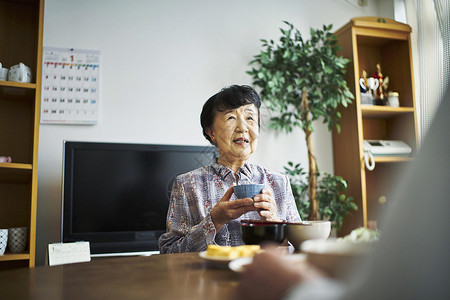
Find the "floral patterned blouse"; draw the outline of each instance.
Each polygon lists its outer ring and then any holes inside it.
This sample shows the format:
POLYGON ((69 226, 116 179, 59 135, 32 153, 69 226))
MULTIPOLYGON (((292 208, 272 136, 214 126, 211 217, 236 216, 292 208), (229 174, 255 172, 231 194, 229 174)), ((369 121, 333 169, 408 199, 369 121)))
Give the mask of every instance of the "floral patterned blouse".
MULTIPOLYGON (((238 180, 231 169, 216 163, 214 163, 177 176, 173 184, 167 218, 167 231, 159 239, 159 248, 161 253, 198 252, 206 250, 207 245, 211 244, 235 246, 244 244, 240 234, 240 219, 260 219, 259 214, 255 211, 248 212, 240 217, 231 221, 223 226, 219 232, 216 231, 210 215, 212 208, 218 203, 225 193, 233 184, 262 183, 272 190, 277 207, 277 215, 279 219, 291 222, 300 222, 300 217, 298 213, 288 177, 282 174, 272 172, 263 167, 248 163, 244 164, 236 173, 238 180)), ((235 200, 237 196, 233 194, 230 201, 235 200)))

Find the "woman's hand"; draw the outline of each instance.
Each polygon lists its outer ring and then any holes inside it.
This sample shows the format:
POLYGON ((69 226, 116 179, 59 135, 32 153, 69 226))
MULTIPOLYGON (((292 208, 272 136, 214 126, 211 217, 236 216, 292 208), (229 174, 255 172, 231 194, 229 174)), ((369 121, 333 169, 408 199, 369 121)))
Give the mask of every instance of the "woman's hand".
POLYGON ((237 199, 233 201, 229 201, 233 193, 233 186, 231 186, 225 193, 221 199, 214 207, 211 212, 211 219, 215 226, 217 233, 223 226, 223 225, 235 219, 248 212, 257 210, 253 204, 253 200, 251 198, 237 199))
POLYGON ((264 188, 261 194, 255 196, 254 199, 254 207, 257 208, 258 212, 263 220, 268 221, 279 221, 279 219, 276 212, 277 210, 276 203, 273 197, 272 191, 269 189, 264 188))

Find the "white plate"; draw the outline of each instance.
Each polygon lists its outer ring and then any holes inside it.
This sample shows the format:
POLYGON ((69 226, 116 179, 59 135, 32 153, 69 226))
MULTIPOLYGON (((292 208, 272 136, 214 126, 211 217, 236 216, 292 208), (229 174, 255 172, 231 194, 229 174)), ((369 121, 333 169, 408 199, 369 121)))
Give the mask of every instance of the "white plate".
POLYGON ((228 265, 230 269, 236 272, 240 273, 244 271, 245 266, 253 262, 253 258, 249 257, 242 257, 244 258, 239 258, 231 261, 228 265))
POLYGON ((331 238, 326 240, 308 240, 302 243, 301 247, 301 251, 307 254, 312 253, 316 254, 339 255, 347 255, 351 256, 365 254, 369 252, 372 247, 372 243, 366 242, 355 242, 331 238))
MULTIPOLYGON (((230 269, 236 272, 240 273, 244 271, 245 266, 251 264, 253 260, 254 259, 249 257, 245 257, 243 258, 239 258, 231 261, 228 265, 230 269)), ((284 259, 291 262, 298 262, 303 261, 307 258, 305 254, 290 254, 288 255, 283 256, 283 260, 284 259)))
POLYGON ((208 256, 206 253, 206 251, 203 251, 199 253, 199 256, 204 259, 208 261, 219 263, 225 263, 227 264, 233 260, 233 259, 227 257, 213 256, 208 256))

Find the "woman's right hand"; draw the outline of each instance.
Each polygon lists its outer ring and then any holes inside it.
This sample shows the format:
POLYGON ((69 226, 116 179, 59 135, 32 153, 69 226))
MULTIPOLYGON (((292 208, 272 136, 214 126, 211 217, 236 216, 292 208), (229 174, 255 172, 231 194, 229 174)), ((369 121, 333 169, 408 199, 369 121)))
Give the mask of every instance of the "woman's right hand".
POLYGON ((223 226, 223 225, 235 219, 248 212, 257 210, 253 204, 253 200, 251 198, 237 199, 233 201, 229 201, 233 193, 233 186, 231 186, 225 193, 221 199, 214 207, 211 212, 211 219, 215 226, 217 233, 223 226))

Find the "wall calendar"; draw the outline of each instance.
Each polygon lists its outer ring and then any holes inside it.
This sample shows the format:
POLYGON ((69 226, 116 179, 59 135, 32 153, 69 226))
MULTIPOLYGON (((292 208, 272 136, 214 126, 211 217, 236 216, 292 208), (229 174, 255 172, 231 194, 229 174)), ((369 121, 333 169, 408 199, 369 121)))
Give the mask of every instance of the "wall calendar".
POLYGON ((49 47, 44 47, 43 52, 42 80, 41 99, 41 123, 46 124, 97 124, 99 112, 100 56, 100 51, 49 47))

